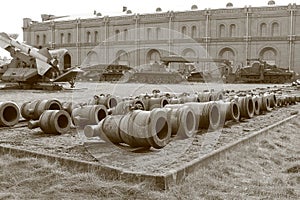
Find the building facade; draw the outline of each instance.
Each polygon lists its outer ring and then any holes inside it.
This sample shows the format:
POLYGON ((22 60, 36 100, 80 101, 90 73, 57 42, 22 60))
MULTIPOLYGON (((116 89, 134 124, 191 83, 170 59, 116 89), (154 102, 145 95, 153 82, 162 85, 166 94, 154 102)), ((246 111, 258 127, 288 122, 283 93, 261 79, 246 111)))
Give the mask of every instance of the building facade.
POLYGON ((189 11, 179 12, 170 11, 147 14, 130 14, 119 16, 95 16, 91 18, 63 20, 65 18, 35 22, 28 18, 23 18, 23 39, 28 44, 35 46, 46 46, 50 48, 67 48, 71 56, 72 65, 88 65, 117 63, 132 66, 138 66, 157 61, 163 56, 178 55, 200 58, 222 58, 230 60, 234 66, 245 64, 247 58, 260 58, 272 64, 295 71, 300 73, 300 58, 298 54, 300 50, 300 6, 292 3, 285 6, 275 6, 234 8, 230 6, 225 8, 198 10, 194 7, 189 11))

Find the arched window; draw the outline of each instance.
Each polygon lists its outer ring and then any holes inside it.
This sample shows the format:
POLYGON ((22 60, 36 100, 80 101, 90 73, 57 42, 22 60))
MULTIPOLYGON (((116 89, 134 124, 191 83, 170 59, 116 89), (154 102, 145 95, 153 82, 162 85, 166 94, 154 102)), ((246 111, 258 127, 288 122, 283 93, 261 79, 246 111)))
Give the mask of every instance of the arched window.
POLYGON ((119 39, 119 35, 120 31, 118 30, 116 30, 115 33, 115 40, 118 41, 119 39))
POLYGON ((181 30, 182 36, 183 39, 187 33, 187 29, 186 26, 183 26, 181 30))
POLYGON ((191 36, 192 38, 196 38, 197 36, 197 30, 196 26, 192 26, 192 32, 191 36))
POLYGON ((260 26, 260 36, 266 36, 267 34, 267 27, 266 23, 262 23, 260 26))
POLYGON ((231 24, 230 26, 229 35, 231 37, 237 36, 236 29, 236 25, 235 24, 231 24))
POLYGON ((225 25, 223 24, 222 23, 219 27, 219 37, 225 37, 225 25))
POLYGON ((97 43, 98 41, 98 31, 95 31, 94 34, 94 42, 97 43))
POLYGON ((47 40, 46 42, 46 35, 44 33, 43 38, 43 44, 46 44, 47 40))
POLYGON ((39 45, 40 43, 40 36, 38 34, 36 37, 36 45, 39 45))
POLYGON ((264 50, 263 48, 259 54, 259 58, 263 60, 269 64, 274 65, 278 63, 275 61, 278 61, 278 55, 277 57, 278 53, 277 50, 276 50, 272 47, 265 47, 264 50))
POLYGON ((68 33, 68 38, 67 39, 68 43, 71 43, 72 42, 71 33, 68 33))
POLYGON ((60 43, 63 44, 64 42, 64 35, 65 34, 61 33, 60 38, 60 43))
POLYGON ((150 64, 154 63, 159 62, 161 57, 159 51, 155 49, 151 49, 153 50, 150 50, 147 54, 146 62, 148 63, 152 63, 150 64))
POLYGON ((277 22, 273 22, 275 23, 272 23, 272 28, 271 32, 272 36, 279 36, 280 35, 279 24, 277 22))
POLYGON ((126 41, 128 38, 128 30, 126 28, 124 31, 124 40, 126 41))

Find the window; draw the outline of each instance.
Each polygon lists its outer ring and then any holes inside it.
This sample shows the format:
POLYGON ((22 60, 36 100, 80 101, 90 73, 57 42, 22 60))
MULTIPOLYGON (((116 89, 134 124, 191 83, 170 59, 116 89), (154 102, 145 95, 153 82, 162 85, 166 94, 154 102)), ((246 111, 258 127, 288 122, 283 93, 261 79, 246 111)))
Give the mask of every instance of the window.
POLYGON ((98 35, 98 31, 95 31, 94 34, 94 41, 96 44, 99 40, 98 36, 99 37, 98 35))
POLYGON ((182 36, 183 39, 187 33, 187 29, 186 26, 183 26, 181 30, 182 36))
POLYGON ((191 36, 192 38, 196 38, 197 36, 197 30, 196 26, 192 26, 192 32, 191 36))
POLYGON ((71 33, 68 33, 68 43, 71 43, 72 42, 71 33))
POLYGON ((46 42, 46 35, 44 33, 43 38, 43 44, 46 44, 47 40, 46 42))
POLYGON ((126 28, 124 31, 124 40, 127 40, 128 38, 128 30, 126 28))
POLYGON ((116 30, 115 33, 115 40, 118 41, 119 39, 119 35, 120 31, 118 30, 116 30))
POLYGON ((87 35, 86 42, 89 43, 91 43, 91 34, 88 30, 87 35))
POLYGON ((60 43, 63 44, 64 42, 64 35, 65 34, 61 33, 60 38, 60 43))
POLYGON ((36 45, 39 45, 40 43, 40 36, 38 34, 36 37, 36 45))
POLYGON ((150 40, 151 38, 151 28, 147 28, 147 39, 150 40))
POLYGON ((222 23, 219 27, 219 37, 225 37, 225 25, 223 24, 222 23))
POLYGON ((160 37, 160 34, 161 30, 162 29, 158 28, 156 30, 156 39, 157 41, 160 37))
POLYGON ((229 35, 231 37, 237 36, 236 29, 236 25, 235 24, 231 24, 230 26, 229 35))
POLYGON ((272 36, 279 36, 280 34, 279 28, 279 24, 277 22, 273 22, 275 23, 272 23, 272 28, 271 32, 272 36))
POLYGON ((260 36, 266 36, 267 34, 267 27, 266 23, 262 23, 260 26, 260 36))

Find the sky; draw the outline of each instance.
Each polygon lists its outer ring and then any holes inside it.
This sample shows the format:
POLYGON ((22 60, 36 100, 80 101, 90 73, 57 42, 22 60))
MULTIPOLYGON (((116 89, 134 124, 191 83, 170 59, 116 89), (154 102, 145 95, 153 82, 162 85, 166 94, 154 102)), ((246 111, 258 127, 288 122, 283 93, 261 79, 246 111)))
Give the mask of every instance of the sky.
MULTIPOLYGON (((0 23, 0 32, 13 33, 19 34, 18 41, 23 42, 22 32, 23 18, 30 18, 35 21, 41 21, 41 14, 51 14, 57 16, 66 16, 64 15, 83 17, 81 16, 92 15, 95 10, 103 16, 108 15, 122 15, 122 8, 125 6, 134 13, 153 13, 159 6, 164 13, 171 10, 176 11, 180 11, 191 10, 191 5, 197 5, 198 9, 201 10, 208 8, 214 9, 221 8, 225 8, 227 3, 231 2, 234 7, 242 7, 251 5, 252 7, 261 6, 267 6, 269 0, 179 0, 105 0, 82 0, 78 1, 70 0, 52 0, 48 1, 28 0, 15 0, 11 1, 5 1, 1 2, 0 23)), ((300 5, 300 0, 275 0, 275 5, 287 5, 290 3, 295 3, 300 5)), ((4 52, 0 50, 0 57, 4 52)))

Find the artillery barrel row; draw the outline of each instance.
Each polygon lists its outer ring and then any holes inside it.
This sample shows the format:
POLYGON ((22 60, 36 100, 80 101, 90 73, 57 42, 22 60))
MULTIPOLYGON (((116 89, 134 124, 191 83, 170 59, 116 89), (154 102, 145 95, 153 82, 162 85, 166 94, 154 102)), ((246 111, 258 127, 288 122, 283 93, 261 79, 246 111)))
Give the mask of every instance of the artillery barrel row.
POLYGON ((101 164, 90 162, 77 160, 43 153, 26 150, 13 147, 9 147, 0 145, 0 154, 10 154, 14 156, 21 157, 27 157, 27 156, 39 158, 46 159, 50 162, 56 162, 63 166, 67 167, 71 170, 77 170, 81 172, 93 172, 102 177, 106 179, 114 180, 118 179, 119 180, 129 181, 135 183, 145 181, 150 182, 153 189, 167 189, 174 185, 179 183, 184 180, 187 175, 195 171, 199 170, 199 168, 207 166, 210 162, 217 159, 221 159, 225 154, 253 141, 264 135, 268 134, 268 131, 285 123, 291 120, 298 115, 294 115, 267 127, 253 133, 244 138, 229 144, 205 155, 189 162, 176 169, 174 169, 166 173, 159 174, 155 174, 137 173, 100 165, 101 164))

